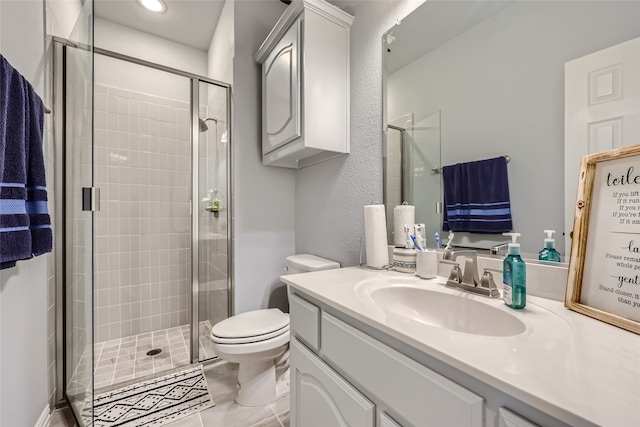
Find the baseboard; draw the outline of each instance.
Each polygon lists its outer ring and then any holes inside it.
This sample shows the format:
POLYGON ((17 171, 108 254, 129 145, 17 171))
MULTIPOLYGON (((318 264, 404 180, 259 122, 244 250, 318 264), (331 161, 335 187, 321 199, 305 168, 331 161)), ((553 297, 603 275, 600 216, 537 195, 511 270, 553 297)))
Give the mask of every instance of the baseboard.
POLYGON ((49 405, 47 404, 43 410, 34 427, 48 427, 49 425, 49 421, 51 413, 50 412, 49 405))

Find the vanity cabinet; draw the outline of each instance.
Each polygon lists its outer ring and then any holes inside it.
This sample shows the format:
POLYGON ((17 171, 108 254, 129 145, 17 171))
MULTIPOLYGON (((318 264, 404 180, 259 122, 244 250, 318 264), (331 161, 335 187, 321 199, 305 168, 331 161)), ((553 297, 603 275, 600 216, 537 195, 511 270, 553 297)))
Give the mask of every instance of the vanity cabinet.
POLYGON ((293 369, 291 371, 291 381, 292 395, 297 396, 292 401, 292 410, 296 415, 295 425, 310 427, 345 426, 353 426, 374 427, 374 405, 312 353, 298 340, 294 338, 291 342, 291 357, 293 369))
POLYGON ((315 306, 296 295, 290 295, 291 327, 294 335, 291 342, 292 378, 291 406, 293 425, 306 427, 310 425, 327 426, 374 426, 374 407, 378 408, 379 425, 391 427, 406 426, 460 426, 483 427, 484 409, 484 399, 376 340, 328 313, 309 308, 315 306), (320 335, 319 355, 315 354, 302 343, 315 343, 320 335), (312 331, 311 325, 317 325, 319 331, 312 331), (314 424, 315 418, 323 421, 314 424), (394 411, 395 417, 386 411, 394 411))
POLYGON ((291 168, 305 167, 349 152, 349 33, 353 17, 323 0, 296 0, 289 5, 254 57, 262 66, 262 144, 263 164, 291 168))
POLYGON ((420 356, 420 352, 403 351, 390 345, 382 333, 363 325, 354 319, 298 291, 290 291, 291 339, 291 421, 293 427, 321 426, 436 427, 536 427, 535 421, 529 421, 530 416, 542 425, 561 426, 565 424, 489 386, 450 367, 446 367, 432 358, 420 356), (522 411, 527 418, 513 411, 522 411))

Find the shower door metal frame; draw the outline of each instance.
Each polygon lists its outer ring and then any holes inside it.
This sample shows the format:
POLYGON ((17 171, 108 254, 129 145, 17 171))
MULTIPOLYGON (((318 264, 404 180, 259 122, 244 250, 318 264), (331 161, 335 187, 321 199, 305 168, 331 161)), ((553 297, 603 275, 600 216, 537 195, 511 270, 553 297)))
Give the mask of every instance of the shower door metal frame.
MULTIPOLYGON (((199 114, 199 83, 204 82, 226 89, 226 117, 228 141, 227 166, 227 183, 226 187, 228 216, 227 221, 227 312, 228 316, 234 315, 234 301, 235 297, 234 286, 233 254, 234 244, 234 218, 233 199, 234 183, 233 164, 234 152, 232 118, 232 89, 230 84, 213 79, 100 48, 93 47, 94 53, 177 75, 190 79, 191 135, 192 177, 191 183, 192 189, 190 210, 192 219, 192 236, 191 251, 192 277, 191 320, 190 324, 191 338, 191 363, 207 363, 217 360, 216 358, 201 362, 199 358, 199 304, 199 255, 198 192, 199 114)), ((56 262, 56 300, 62 303, 56 305, 56 404, 64 404, 64 365, 66 358, 63 339, 64 335, 64 314, 65 262, 62 251, 57 251, 56 262)), ((55 100, 55 111, 61 111, 66 98, 62 83, 62 75, 57 77, 56 61, 63 61, 62 55, 56 54, 57 46, 68 46, 87 49, 74 42, 55 36, 50 39, 54 42, 54 86, 58 95, 55 100)), ((63 214, 64 198, 64 170, 59 165, 56 169, 56 193, 63 196, 56 199, 56 241, 63 242, 63 227, 59 224, 64 222, 63 214)), ((64 123, 60 122, 63 114, 57 114, 55 129, 56 147, 56 157, 64 156, 64 149, 63 145, 65 136, 64 123)), ((58 67, 65 67, 61 62, 58 67)))
MULTIPOLYGON (((66 335, 67 323, 67 294, 68 290, 67 283, 69 279, 67 268, 69 247, 66 242, 68 228, 67 223, 67 191, 68 179, 66 171, 67 165, 68 134, 67 125, 67 93, 68 52, 69 48, 91 52, 91 57, 93 62, 93 45, 66 40, 56 36, 51 36, 52 88, 53 107, 52 111, 53 123, 55 165, 54 172, 54 191, 56 196, 54 203, 54 232, 55 252, 54 258, 55 266, 55 339, 56 343, 55 354, 55 390, 53 398, 56 407, 73 404, 66 394, 68 382, 67 349, 68 339, 66 335)), ((94 302, 93 297, 94 277, 92 277, 91 290, 91 341, 90 346, 92 363, 94 356, 93 352, 94 336, 93 332, 95 319, 93 307, 94 302)), ((91 266, 92 276, 94 272, 93 255, 95 246, 92 232, 91 243, 92 247, 91 266)), ((93 374, 91 380, 91 396, 94 392, 93 374)), ((72 415, 78 424, 77 413, 72 410, 72 415)), ((91 138, 91 143, 93 146, 93 121, 92 119, 91 138)), ((93 64, 92 66, 92 85, 93 83, 93 64)), ((91 106, 93 115, 93 98, 91 106)))

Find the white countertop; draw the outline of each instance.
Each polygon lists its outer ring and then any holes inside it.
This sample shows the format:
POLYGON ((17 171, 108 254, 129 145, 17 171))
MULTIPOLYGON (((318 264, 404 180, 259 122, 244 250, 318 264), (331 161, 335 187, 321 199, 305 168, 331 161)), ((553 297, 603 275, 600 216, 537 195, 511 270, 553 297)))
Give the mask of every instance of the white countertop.
POLYGON ((564 422, 575 425, 582 419, 597 425, 621 427, 640 427, 640 336, 569 310, 561 302, 527 295, 527 308, 515 311, 505 306, 501 299, 491 299, 445 288, 445 279, 422 280, 412 275, 394 272, 381 272, 352 267, 335 270, 282 276, 282 281, 310 296, 476 378, 564 422), (415 285, 478 300, 517 315, 527 326, 527 332, 509 337, 498 337, 474 335, 406 321, 399 321, 398 317, 356 294, 356 285, 367 278, 417 279, 415 285), (541 318, 557 323, 557 327, 542 333, 535 327, 541 318))

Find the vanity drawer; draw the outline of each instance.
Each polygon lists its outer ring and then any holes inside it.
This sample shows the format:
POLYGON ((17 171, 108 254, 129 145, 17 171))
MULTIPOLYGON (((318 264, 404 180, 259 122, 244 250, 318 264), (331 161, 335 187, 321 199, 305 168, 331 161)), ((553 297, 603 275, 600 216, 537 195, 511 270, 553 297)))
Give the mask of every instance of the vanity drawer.
POLYGON ((322 327, 321 331, 322 349, 321 356, 356 384, 358 388, 384 402, 411 425, 420 426, 483 426, 484 402, 483 398, 475 394, 359 331, 327 313, 322 313, 322 327))
POLYGON ((317 352, 320 346, 319 339, 320 308, 306 301, 295 294, 290 294, 290 327, 294 335, 312 349, 317 352))

